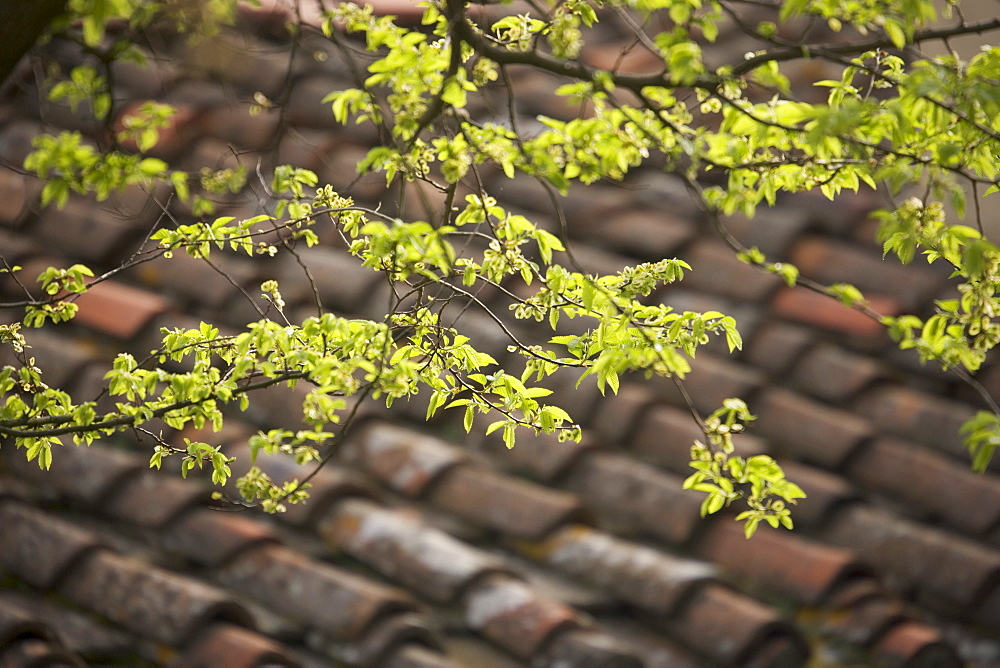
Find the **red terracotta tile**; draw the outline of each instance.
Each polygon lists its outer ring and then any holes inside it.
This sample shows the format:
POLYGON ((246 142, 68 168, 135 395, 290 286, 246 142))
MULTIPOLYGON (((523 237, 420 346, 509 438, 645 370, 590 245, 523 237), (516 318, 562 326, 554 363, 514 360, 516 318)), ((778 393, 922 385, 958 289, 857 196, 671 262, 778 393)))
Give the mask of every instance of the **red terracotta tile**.
POLYGON ((416 643, 411 642, 400 647, 384 658, 381 664, 387 668, 459 668, 460 665, 447 656, 435 650, 416 643))
POLYGON ((919 622, 911 621, 896 625, 874 644, 873 657, 884 665, 929 666, 958 666, 963 663, 953 648, 944 639, 939 630, 919 622))
POLYGON ((347 86, 347 81, 335 79, 327 73, 303 76, 295 81, 284 110, 284 121, 298 128, 317 128, 332 132, 342 132, 345 128, 334 117, 329 103, 321 102, 325 97, 339 86, 347 86))
POLYGON ((466 465, 452 468, 435 484, 428 497, 431 502, 475 524, 515 538, 537 539, 561 524, 583 515, 576 496, 499 474, 483 467, 466 465))
MULTIPOLYGON (((831 206, 831 202, 816 189, 793 194, 788 198, 793 207, 808 217, 811 223, 832 235, 850 236, 855 229, 867 221, 871 212, 885 205, 880 195, 867 189, 863 189, 856 192, 846 190, 839 194, 835 205, 831 206)), ((806 76, 820 75, 810 79, 813 81, 828 78, 822 71, 811 70, 806 76)), ((873 239, 870 243, 875 246, 873 239)))
POLYGON ((153 529, 161 528, 175 518, 197 506, 209 504, 211 491, 206 487, 178 477, 156 475, 148 470, 137 473, 117 487, 111 498, 102 505, 102 511, 113 518, 125 521, 138 526, 153 529))
POLYGON ((280 666, 295 667, 300 664, 291 657, 280 643, 247 629, 224 622, 216 622, 201 632, 188 648, 179 655, 174 665, 195 667, 224 666, 228 668, 256 668, 262 666, 280 666))
POLYGON ((33 139, 46 132, 45 126, 33 119, 18 118, 11 120, 0 137, 0 157, 4 158, 9 164, 22 165, 26 157, 33 149, 33 139))
POLYGON ((809 654, 806 644, 792 627, 780 621, 775 611, 722 585, 706 584, 690 596, 688 602, 679 613, 662 623, 672 634, 707 658, 710 665, 754 665, 761 654, 777 653, 782 662, 774 665, 804 665, 809 654))
POLYGON ((198 508, 186 513, 176 521, 157 532, 157 542, 167 552, 182 556, 193 563, 211 568, 221 567, 239 554, 247 553, 260 546, 277 542, 278 538, 269 525, 251 519, 246 515, 203 508, 198 508))
MULTIPOLYGON (((146 151, 145 154, 169 161, 190 146, 190 142, 196 137, 195 129, 198 124, 199 110, 190 105, 178 103, 172 103, 176 111, 167 121, 166 127, 160 129, 157 143, 146 151)), ((135 116, 145 104, 152 100, 135 100, 123 106, 120 113, 114 122, 114 131, 118 133, 126 129, 129 117, 135 116)), ((138 147, 133 141, 127 141, 122 145, 125 150, 138 152, 138 147)))
POLYGON ((788 454, 829 469, 838 469, 864 441, 872 436, 872 427, 868 421, 849 412, 819 403, 783 389, 772 388, 757 398, 749 407, 758 417, 752 428, 755 432, 771 439, 777 452, 788 454))
POLYGON ((889 629, 909 618, 905 605, 898 599, 882 593, 867 596, 849 605, 833 608, 822 615, 818 625, 820 633, 826 637, 858 647, 865 648, 870 647, 872 643, 889 629))
POLYGON ((36 618, 27 611, 17 606, 13 602, 0 599, 0 650, 19 638, 32 638, 50 642, 57 639, 56 632, 42 621, 36 618))
POLYGON ((906 387, 898 385, 884 385, 872 389, 860 396, 855 404, 856 410, 886 431, 948 453, 965 462, 969 461, 959 431, 964 422, 973 416, 976 411, 973 407, 906 387))
MULTIPOLYGON (((326 653, 341 660, 347 665, 370 666, 383 666, 391 656, 408 646, 416 644, 429 648, 437 649, 441 647, 437 631, 430 626, 427 616, 414 613, 405 613, 377 619, 357 642, 347 644, 335 641, 317 643, 325 646, 326 653)), ((439 661, 446 658, 438 654, 439 661)), ((442 665, 450 665, 449 661, 442 665)))
POLYGON ((692 271, 687 273, 683 282, 685 288, 721 295, 743 302, 765 302, 783 283, 781 278, 739 260, 734 252, 720 242, 703 238, 684 250, 679 256, 691 265, 692 271))
POLYGON ((598 243, 603 247, 643 260, 657 261, 664 258, 676 256, 681 248, 695 236, 695 228, 687 218, 670 210, 659 208, 637 208, 616 211, 601 221, 595 220, 593 225, 584 230, 577 230, 576 234, 598 243))
POLYGON ((791 384, 796 388, 818 399, 838 404, 844 404, 884 375, 884 370, 878 362, 868 357, 853 353, 831 344, 823 343, 813 348, 800 358, 791 374, 791 384))
POLYGON ((215 576, 220 584, 254 598, 269 609, 296 621, 308 628, 337 641, 358 640, 376 620, 414 610, 417 606, 410 598, 400 591, 297 553, 284 546, 271 544, 257 547, 244 552, 216 572, 215 576))
POLYGON ((644 384, 626 382, 621 385, 618 393, 606 395, 596 406, 585 431, 586 436, 602 447, 616 448, 629 442, 642 418, 655 402, 655 396, 651 388, 644 384))
POLYGON ((892 255, 883 259, 875 248, 861 248, 855 245, 814 236, 802 239, 793 246, 790 260, 804 276, 824 284, 847 283, 854 285, 866 295, 871 294, 890 295, 901 302, 904 310, 911 310, 927 302, 943 285, 947 279, 947 271, 943 274, 923 262, 915 262, 909 266, 901 265, 892 255))
MULTIPOLYGON (((343 251, 322 246, 310 248, 299 248, 296 252, 307 267, 316 285, 317 291, 325 307, 341 313, 357 313, 362 303, 370 297, 374 285, 383 278, 370 268, 361 266, 360 260, 343 251)), ((288 303, 304 303, 312 305, 314 297, 310 283, 300 266, 293 256, 286 254, 282 259, 277 279, 283 296, 288 303)))
POLYGON ((426 524, 412 511, 386 509, 364 500, 347 499, 339 502, 319 525, 318 531, 327 541, 364 563, 434 601, 453 601, 470 582, 488 572, 505 570, 499 560, 453 538, 447 534, 426 524))
POLYGON ((723 224, 729 232, 746 247, 757 246, 771 261, 780 261, 786 259, 788 249, 792 244, 811 223, 805 212, 794 208, 777 207, 761 211, 754 219, 748 219, 740 213, 723 218, 723 224))
POLYGON ((28 635, 15 637, 8 643, 0 643, 0 665, 5 666, 18 667, 73 668, 81 668, 85 665, 80 658, 68 652, 57 643, 28 635))
POLYGON ((350 450, 365 468, 395 491, 410 497, 423 496, 429 486, 450 470, 466 460, 466 455, 458 448, 439 439, 387 423, 379 422, 350 438, 350 450))
MULTIPOLYGON (((379 495, 357 472, 334 465, 328 461, 310 479, 309 499, 305 504, 290 504, 282 515, 283 521, 299 526, 311 526, 324 514, 331 504, 342 498, 356 496, 376 499, 379 495)), ((262 452, 257 457, 256 465, 278 485, 294 480, 302 481, 306 475, 312 474, 319 464, 315 462, 305 466, 298 465, 292 456, 284 454, 269 455, 262 452)), ((227 488, 234 498, 240 498, 239 493, 235 488, 235 480, 249 471, 249 452, 243 443, 230 443, 223 447, 223 453, 236 458, 230 465, 233 474, 227 488)))
MULTIPOLYGON (((867 345, 884 344, 888 339, 880 323, 830 297, 813 292, 800 287, 781 289, 772 301, 772 311, 776 316, 854 338, 867 345)), ((893 299, 875 295, 866 297, 872 309, 884 316, 898 315, 902 310, 901 305, 893 299)))
POLYGON ((41 471, 35 462, 27 462, 23 450, 10 450, 2 455, 6 465, 18 475, 36 484, 56 489, 61 496, 95 508, 118 486, 141 472, 144 463, 130 453, 114 449, 96 443, 91 448, 70 446, 54 450, 52 468, 48 471, 41 471))
POLYGON ((39 191, 36 186, 38 182, 8 169, 2 169, 0 173, 0 226, 15 228, 19 227, 28 217, 32 205, 39 191))
MULTIPOLYGON (((696 409, 704 416, 721 407, 724 399, 738 397, 750 401, 763 381, 763 375, 750 366, 721 357, 703 354, 691 361, 692 371, 685 376, 682 383, 696 409)), ((657 377, 652 380, 659 398, 676 406, 687 409, 686 403, 673 381, 666 378, 657 377)))
POLYGON ((838 584, 848 578, 869 570, 858 560, 853 552, 804 539, 789 533, 761 529, 751 541, 745 538, 741 522, 717 521, 707 527, 696 548, 696 553, 724 570, 754 582, 765 590, 790 598, 800 605, 816 605, 838 584))
POLYGON ((30 234, 45 245, 52 252, 58 252, 71 261, 65 267, 74 262, 93 263, 109 262, 121 257, 132 242, 137 242, 142 230, 128 221, 122 220, 108 214, 104 206, 81 197, 72 197, 56 216, 43 216, 30 227, 30 234))
POLYGON ((496 575, 477 581, 466 593, 464 599, 465 619, 468 626, 520 658, 527 659, 542 649, 553 634, 579 624, 578 615, 572 608, 542 597, 529 585, 519 580, 503 575, 496 575))
POLYGON ((129 339, 134 337, 155 317, 168 309, 168 304, 164 298, 156 294, 135 288, 113 280, 108 280, 92 288, 86 293, 81 295, 76 302, 79 309, 74 321, 98 332, 120 339, 129 339))
POLYGON ((628 46, 614 43, 604 43, 589 46, 583 50, 581 57, 584 62, 591 66, 623 73, 652 75, 664 72, 665 68, 664 59, 660 54, 654 53, 644 47, 633 44, 628 46))
POLYGON ((643 459, 664 467, 673 472, 682 474, 689 469, 691 447, 696 440, 704 441, 705 437, 690 414, 682 409, 671 406, 655 405, 644 412, 633 426, 634 431, 629 448, 643 459))
POLYGON ((592 629, 571 629, 559 634, 543 648, 536 660, 540 665, 559 666, 613 666, 617 668, 642 668, 647 665, 633 649, 614 636, 592 629))
POLYGON ((262 110, 254 114, 248 101, 241 106, 227 105, 205 110, 196 120, 200 130, 205 134, 229 143, 238 151, 267 149, 276 144, 278 131, 281 120, 279 110, 275 109, 262 110))
POLYGON ((641 658, 643 665, 652 668, 695 668, 704 665, 690 650, 684 647, 678 641, 652 631, 649 627, 627 620, 624 615, 611 613, 598 618, 600 628, 613 635, 616 640, 628 647, 631 653, 641 658))
POLYGON ((194 258, 183 252, 176 252, 174 257, 144 264, 136 268, 135 276, 144 286, 183 302, 215 309, 219 309, 232 300, 245 299, 238 286, 242 287, 255 298, 259 293, 258 285, 255 285, 255 268, 241 258, 219 253, 212 255, 211 261, 218 271, 201 259, 194 258))
POLYGON ((746 362, 765 371, 773 377, 780 378, 786 375, 788 371, 794 367, 799 359, 815 341, 815 333, 803 327, 775 320, 770 320, 761 325, 751 338, 744 337, 744 352, 741 359, 746 362))
POLYGON ((826 529, 823 539, 855 549, 860 557, 884 574, 888 582, 900 589, 913 592, 918 602, 942 613, 963 618, 975 616, 978 602, 990 597, 1000 585, 1000 553, 953 534, 918 524, 881 509, 863 505, 855 505, 840 512, 826 529))
POLYGON ((525 473, 533 478, 545 481, 551 481, 559 478, 585 453, 597 447, 594 441, 585 437, 581 442, 566 441, 561 443, 553 435, 524 433, 519 435, 515 447, 508 449, 500 439, 488 438, 484 446, 492 461, 503 468, 525 473))
POLYGON ((790 460, 781 460, 780 463, 786 474, 786 478, 798 484, 807 494, 806 498, 798 500, 793 512, 796 528, 809 530, 826 525, 830 518, 847 504, 857 499, 857 492, 845 479, 814 467, 790 460))
MULTIPOLYGON (((11 606, 29 619, 38 620, 55 635, 50 638, 71 653, 88 657, 92 663, 100 658, 105 658, 109 661, 137 661, 145 650, 142 640, 128 635, 119 629, 98 621, 93 614, 68 607, 65 602, 53 596, 24 590, 16 591, 11 587, 0 591, 0 598, 5 606, 11 606)), ((13 664, 19 668, 20 664, 13 664)))
POLYGON ((890 494, 911 508, 928 513, 955 529, 975 534, 984 534, 1000 522, 1000 478, 991 474, 979 475, 971 472, 967 465, 914 444, 887 438, 875 440, 850 461, 848 473, 851 480, 876 492, 890 494))
POLYGON ((614 526, 617 531, 640 532, 648 533, 674 544, 686 542, 702 524, 699 511, 700 499, 681 488, 682 478, 658 470, 629 458, 618 455, 596 452, 583 457, 570 472, 566 485, 579 495, 585 507, 599 517, 601 527, 614 526))
POLYGON ((0 504, 0 566, 7 573, 41 589, 52 588, 78 570, 80 562, 88 555, 101 551, 102 545, 96 536, 73 525, 24 504, 11 500, 2 500, 0 504))
POLYGON ((183 645, 199 630, 214 620, 227 620, 246 627, 252 626, 252 618, 245 609, 214 587, 152 566, 137 559, 104 551, 97 551, 78 563, 70 577, 66 577, 59 590, 60 594, 76 604, 87 608, 140 636, 175 647, 183 645))
POLYGON ((709 564, 688 559, 680 559, 647 547, 622 540, 610 534, 580 525, 572 525, 544 540, 520 545, 522 553, 545 564, 557 572, 573 576, 609 591, 630 604, 657 615, 670 616, 694 586, 713 579, 716 570, 709 564))

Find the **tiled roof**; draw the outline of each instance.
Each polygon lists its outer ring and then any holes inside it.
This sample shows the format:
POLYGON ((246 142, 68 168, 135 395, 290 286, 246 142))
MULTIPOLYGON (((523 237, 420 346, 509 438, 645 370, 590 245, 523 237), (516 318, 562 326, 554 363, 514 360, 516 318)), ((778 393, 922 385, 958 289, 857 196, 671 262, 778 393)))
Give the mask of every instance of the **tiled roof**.
MULTIPOLYGON (((900 666, 998 665, 1000 649, 1000 476, 972 474, 956 429, 978 407, 953 382, 895 353, 880 326, 831 300, 785 284, 736 261, 688 202, 678 181, 651 166, 638 169, 624 185, 602 183, 572 189, 566 208, 578 259, 601 272, 676 254, 696 267, 687 279, 653 297, 682 309, 720 309, 738 317, 747 346, 735 356, 713 346, 696 360, 686 388, 700 411, 713 410, 723 397, 744 396, 759 419, 737 445, 741 452, 775 455, 809 495, 795 510, 796 532, 762 530, 749 542, 731 516, 699 518, 699 496, 682 490, 691 442, 700 435, 671 383, 627 378, 616 397, 567 379, 552 387, 587 432, 581 444, 525 436, 512 451, 491 437, 467 436, 451 415, 424 425, 418 400, 385 411, 370 406, 335 456, 313 479, 312 501, 275 517, 219 509, 205 480, 148 470, 149 443, 121 438, 56 451, 52 470, 44 473, 6 443, 0 452, 0 665, 322 666, 336 664, 410 667, 550 665, 555 666, 881 665, 900 666)), ((319 172, 321 180, 343 189, 355 180, 353 167, 376 137, 364 128, 339 128, 320 98, 351 81, 338 52, 315 34, 306 33, 295 61, 273 15, 245 14, 239 28, 191 51, 165 37, 151 71, 116 65, 115 96, 121 113, 147 98, 175 103, 182 110, 153 153, 181 168, 242 164, 255 171, 287 160, 319 172), (281 111, 248 114, 256 90, 283 104, 281 111)), ((99 396, 107 359, 123 346, 143 356, 155 345, 160 327, 206 319, 233 331, 259 316, 246 300, 264 278, 278 277, 291 314, 310 314, 312 294, 294 257, 248 260, 222 254, 213 268, 189 258, 146 264, 106 281, 82 298, 75 322, 26 334, 50 382, 83 397, 99 396)), ((39 208, 39 185, 16 170, 39 130, 66 127, 103 132, 42 97, 27 76, 0 106, 0 253, 27 271, 84 261, 103 271, 139 246, 162 212, 138 187, 99 205, 76 195, 63 210, 39 208)), ((865 220, 877 201, 863 193, 829 204, 807 194, 789 197, 753 221, 728 220, 735 236, 821 280, 855 282, 885 314, 923 308, 947 289, 947 275, 881 260, 865 220)), ((321 245, 300 251, 327 309, 357 317, 377 317, 385 296, 378 275, 358 265, 331 234, 321 245)), ((217 434, 199 435, 236 453, 256 429, 295 425, 303 389, 271 388, 217 434)), ((508 207, 548 217, 531 181, 493 176, 487 185, 508 207)), ((521 113, 560 113, 550 78, 519 71, 521 113)), ((503 362, 508 342, 484 317, 471 313, 460 324, 479 347, 503 362)), ((350 192, 365 204, 389 203, 380 176, 355 183, 350 192)), ((261 464, 276 481, 302 476, 286 459, 265 455, 261 464)), ((254 215, 258 200, 246 192, 222 202, 227 215, 254 215)), ((183 223, 191 215, 165 192, 154 194, 183 223)), ((64 43, 52 43, 50 55, 68 63, 80 55, 64 43)), ((618 52, 612 40, 586 54, 596 63, 618 52)), ((18 286, 2 277, 0 299, 18 299, 18 286)), ((986 384, 999 387, 1000 364, 983 371, 986 384)), ((525 341, 545 330, 518 324, 525 341)), ((193 438, 162 427, 166 439, 193 438)))

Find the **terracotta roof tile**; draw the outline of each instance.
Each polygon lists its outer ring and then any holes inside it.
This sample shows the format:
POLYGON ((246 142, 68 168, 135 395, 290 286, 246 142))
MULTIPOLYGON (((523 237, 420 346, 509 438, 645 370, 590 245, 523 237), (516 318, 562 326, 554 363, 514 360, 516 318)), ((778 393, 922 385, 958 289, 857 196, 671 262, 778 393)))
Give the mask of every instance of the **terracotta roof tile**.
POLYGON ((674 612, 694 586, 712 579, 716 570, 709 564, 688 559, 680 559, 654 549, 619 539, 609 534, 580 525, 571 525, 559 531, 542 541, 522 544, 521 551, 528 556, 544 563, 558 572, 573 576, 610 591, 623 600, 651 613, 668 616, 674 612))
POLYGON ((323 98, 339 87, 346 87, 350 85, 344 76, 336 79, 327 74, 316 74, 301 78, 294 82, 290 95, 284 106, 285 121, 297 127, 318 128, 339 133, 344 128, 335 120, 329 103, 322 103, 323 98))
POLYGON ((811 529, 822 527, 846 504, 856 500, 857 492, 845 479, 820 469, 794 461, 780 460, 781 465, 786 473, 786 477, 808 491, 806 499, 798 499, 794 513, 796 528, 811 529))
POLYGON ((537 539, 557 526, 582 514, 576 496, 499 474, 484 467, 463 465, 451 469, 435 484, 428 497, 431 502, 477 525, 497 531, 511 537, 537 539))
MULTIPOLYGON (((707 414, 721 407, 723 400, 732 397, 741 397, 751 401, 755 392, 762 384, 763 378, 759 371, 747 365, 720 357, 704 354, 697 356, 691 372, 684 376, 683 384, 694 405, 702 415, 707 414)), ((656 377, 651 381, 659 397, 672 404, 686 408, 686 403, 673 382, 669 378, 656 377)))
POLYGON ((80 196, 73 196, 61 210, 59 216, 43 216, 31 225, 30 232, 33 237, 44 243, 51 252, 60 252, 75 262, 92 263, 102 263, 134 249, 127 247, 138 240, 136 235, 141 234, 140 228, 106 214, 106 205, 101 205, 80 196))
POLYGON ((527 434, 519 437, 516 447, 509 449, 497 438, 486 439, 486 451, 490 454, 492 461, 507 469, 524 473, 533 478, 545 481, 553 481, 558 479, 585 453, 598 446, 592 440, 584 439, 580 442, 567 441, 560 443, 556 437, 543 434, 536 435, 527 434))
POLYGON ((801 233, 809 227, 810 221, 804 211, 789 207, 761 211, 752 221, 739 213, 725 218, 723 222, 728 231, 745 246, 750 247, 757 246, 771 261, 780 261, 786 258, 788 250, 801 233))
POLYGON ((248 103, 238 107, 229 105, 212 108, 201 114, 194 120, 203 133, 231 144, 238 150, 261 150, 272 147, 276 143, 281 119, 279 111, 275 109, 268 109, 255 112, 251 111, 252 107, 248 103))
POLYGON ((694 668, 703 665, 690 649, 685 648, 680 642, 656 633, 643 625, 625 620, 623 615, 616 615, 612 617, 599 617, 601 628, 606 629, 620 642, 625 644, 635 656, 639 657, 647 668, 694 668))
POLYGON ((211 309, 219 309, 231 300, 244 298, 240 295, 239 287, 244 287, 255 297, 259 292, 257 285, 253 285, 257 270, 243 258, 222 254, 217 257, 213 255, 212 262, 219 270, 214 269, 203 261, 192 257, 184 252, 179 252, 168 262, 145 263, 136 268, 135 277, 142 284, 163 294, 202 305, 211 309))
POLYGON ((145 649, 142 644, 121 631, 98 620, 94 615, 70 608, 54 597, 32 591, 8 589, 0 590, 0 596, 5 606, 11 607, 30 619, 38 620, 54 634, 52 640, 73 654, 87 658, 89 664, 98 663, 103 659, 110 663, 136 659, 145 649))
POLYGON ((39 470, 36 462, 28 462, 21 451, 9 451, 0 456, 5 466, 22 478, 55 489, 66 498, 93 507, 98 507, 123 482, 141 472, 143 463, 129 453, 97 445, 92 450, 85 447, 68 447, 61 449, 53 459, 52 466, 48 472, 39 470))
POLYGON ((384 658, 381 664, 387 668, 459 668, 459 664, 455 663, 452 659, 432 649, 413 643, 409 643, 397 649, 389 656, 384 658))
POLYGON ((988 599, 1000 585, 1000 554, 956 535, 933 529, 902 518, 882 509, 859 504, 841 511, 823 533, 826 539, 855 549, 860 556, 886 576, 888 582, 908 591, 914 591, 921 603, 946 614, 975 616, 979 603, 988 599))
POLYGON ((770 375, 777 378, 784 377, 814 342, 814 333, 804 327, 775 320, 763 323, 753 336, 744 338, 744 349, 741 359, 746 362, 764 370, 770 375))
POLYGON ((827 406, 782 389, 771 388, 751 403, 751 408, 758 418, 753 424, 753 430, 773 440, 777 450, 826 468, 835 469, 842 465, 864 441, 872 436, 872 428, 868 421, 842 410, 827 406))
POLYGON ((468 626, 515 655, 527 659, 543 648, 553 634, 579 624, 578 614, 569 607, 541 596, 529 585, 519 580, 503 575, 494 575, 477 581, 464 595, 465 617, 468 626))
POLYGON ((258 546, 273 543, 278 540, 273 530, 267 525, 243 515, 238 515, 205 508, 198 508, 186 513, 181 517, 156 533, 156 541, 165 551, 182 556, 193 563, 210 568, 220 567, 239 555, 252 550, 258 546))
POLYGON ((410 613, 391 616, 377 620, 373 626, 359 642, 350 645, 334 642, 316 642, 331 656, 337 657, 351 665, 380 666, 386 663, 387 658, 415 645, 436 649, 440 648, 436 631, 431 629, 425 616, 410 613))
POLYGON ((895 626, 876 642, 873 653, 875 659, 887 665, 928 666, 960 666, 962 661, 955 651, 944 639, 939 629, 915 622, 905 622, 895 626))
POLYGON ((556 666, 603 666, 609 668, 639 668, 650 665, 638 658, 631 645, 626 645, 617 638, 592 629, 570 629, 557 635, 541 650, 535 660, 539 665, 556 666))
POLYGON ((300 664, 291 656, 281 644, 259 634, 244 628, 223 622, 219 622, 211 625, 197 636, 188 648, 179 655, 173 665, 179 666, 224 666, 228 668, 257 668, 263 666, 281 666, 296 667, 300 664))
POLYGON ((37 181, 31 180, 11 170, 0 170, 0 225, 13 228, 19 227, 28 218, 37 193, 37 181))
POLYGON ((333 545, 395 580, 435 601, 453 601, 471 581, 489 572, 505 570, 498 560, 422 522, 413 511, 388 509, 360 499, 349 499, 339 502, 319 525, 318 532, 333 545))
POLYGON ((709 526, 699 541, 696 550, 697 554, 731 573, 755 582, 765 590, 790 598, 798 605, 816 605, 837 586, 849 578, 870 571, 852 551, 826 545, 786 533, 762 529, 755 536, 756 540, 746 540, 741 523, 730 521, 715 521, 709 526))
POLYGON ((765 302, 783 283, 782 278, 740 261, 731 250, 720 242, 703 238, 694 243, 679 255, 696 270, 687 273, 682 284, 687 288, 725 296, 745 302, 765 302))
POLYGON ((832 637, 859 647, 869 646, 894 626, 906 621, 908 617, 906 607, 900 600, 878 593, 869 593, 868 595, 841 606, 832 607, 831 613, 824 616, 820 622, 820 632, 828 637, 832 637))
POLYGON ((70 577, 66 577, 58 590, 61 595, 124 627, 134 633, 175 647, 183 645, 200 629, 213 620, 227 620, 243 626, 252 626, 252 619, 247 611, 222 592, 206 584, 154 567, 137 559, 101 550, 90 554, 88 558, 77 561, 70 577))
POLYGON ((574 229, 574 234, 601 242, 601 246, 643 260, 656 260, 676 256, 681 248, 695 236, 695 229, 689 220, 668 210, 656 207, 649 208, 631 208, 611 213, 603 220, 593 220, 591 226, 582 230, 574 229))
POLYGON ((705 584, 692 594, 682 610, 662 624, 675 636, 704 656, 711 665, 802 665, 808 655, 808 649, 803 639, 787 624, 780 621, 775 611, 720 584, 705 584))
POLYGON ((21 638, 31 638, 51 642, 57 640, 56 632, 41 620, 38 619, 12 601, 0 599, 0 650, 21 638))
MULTIPOLYGON (((355 497, 378 498, 377 492, 355 471, 326 464, 310 480, 310 503, 289 505, 282 517, 285 521, 300 526, 311 526, 321 518, 331 504, 345 497, 355 497)), ((302 480, 307 473, 294 461, 294 457, 284 454, 269 455, 261 451, 257 457, 256 465, 279 485, 292 480, 302 480)), ((223 447, 223 451, 231 456, 237 456, 237 460, 231 464, 233 475, 228 488, 235 498, 240 498, 235 486, 235 479, 245 474, 249 467, 249 459, 243 443, 231 443, 223 447)))
POLYGON ((700 501, 696 496, 685 493, 681 488, 682 479, 624 456, 594 451, 581 458, 569 472, 566 485, 579 495, 585 507, 599 517, 601 526, 612 525, 628 532, 643 531, 674 544, 686 542, 702 524, 699 511, 700 501), (664 508, 670 508, 671 512, 665 513, 664 508))
POLYGON ((900 385, 883 385, 872 389, 859 397, 855 405, 858 412, 867 416, 886 431, 959 457, 963 461, 968 462, 968 456, 962 443, 959 431, 963 423, 975 414, 975 410, 969 406, 900 385))
POLYGON ((983 534, 995 527, 1000 520, 1000 480, 996 476, 978 475, 970 471, 968 465, 916 445, 885 437, 869 444, 849 464, 849 476, 862 486, 891 496, 903 502, 907 507, 929 513, 955 529, 975 534, 983 534))
POLYGON ((875 248, 860 248, 856 245, 821 237, 811 236, 799 240, 792 249, 790 260, 806 277, 824 284, 849 283, 859 288, 866 297, 877 294, 890 295, 901 302, 906 311, 925 303, 939 291, 947 278, 947 270, 942 274, 939 269, 921 262, 909 267, 901 265, 894 257, 882 258, 875 248))
POLYGON ((128 339, 134 337, 156 316, 167 310, 168 304, 163 297, 113 280, 108 280, 94 287, 77 299, 76 304, 80 307, 73 322, 83 325, 100 333, 120 339, 128 339))
MULTIPOLYGON (((880 346, 887 341, 883 326, 878 322, 859 312, 825 296, 799 287, 794 288, 784 288, 777 292, 772 304, 773 313, 777 316, 839 334, 845 335, 866 346, 880 346)), ((901 306, 892 298, 876 296, 869 296, 867 300, 873 309, 883 315, 897 315, 902 311, 901 306)))
POLYGON ((7 643, 0 643, 0 665, 13 667, 17 666, 55 668, 80 668, 85 665, 79 658, 74 656, 58 645, 47 640, 30 636, 20 636, 7 643))
MULTIPOLYGON (((308 266, 311 275, 316 284, 317 291, 325 307, 343 313, 356 313, 363 302, 370 296, 375 284, 381 280, 380 275, 367 267, 362 267, 356 259, 344 250, 317 247, 296 249, 301 261, 308 266)), ((284 257, 278 273, 278 281, 287 302, 300 301, 312 304, 313 297, 310 284, 295 258, 289 255, 284 257)))
POLYGON ((207 488, 176 477, 165 475, 157 475, 147 470, 138 472, 118 486, 112 497, 102 505, 102 511, 113 518, 123 520, 138 526, 154 529, 160 528, 186 511, 209 502, 211 491, 207 488))
POLYGON ((819 399, 840 404, 844 404, 884 375, 884 370, 878 362, 870 358, 843 349, 832 344, 823 343, 814 347, 800 358, 790 378, 791 384, 798 389, 819 399))
POLYGON ((630 440, 643 416, 654 404, 655 396, 649 387, 643 384, 626 382, 621 385, 618 393, 606 394, 603 400, 598 403, 590 415, 590 423, 588 433, 602 446, 615 447, 630 440))
POLYGON ((295 620, 311 631, 338 641, 358 640, 371 629, 376 620, 416 609, 416 603, 402 592, 297 553, 281 545, 262 545, 236 555, 233 560, 216 571, 214 577, 221 585, 248 594, 270 610, 295 620))
POLYGON ((79 568, 79 563, 88 555, 100 550, 102 543, 92 534, 68 523, 55 520, 42 512, 22 503, 11 500, 0 500, 0 564, 7 573, 20 579, 39 589, 49 589, 55 586, 69 574, 79 568))
POLYGON ((438 439, 387 423, 380 422, 366 428, 349 441, 350 451, 366 469, 385 483, 396 492, 412 497, 422 496, 432 484, 448 471, 466 460, 468 456, 458 448, 438 439))

